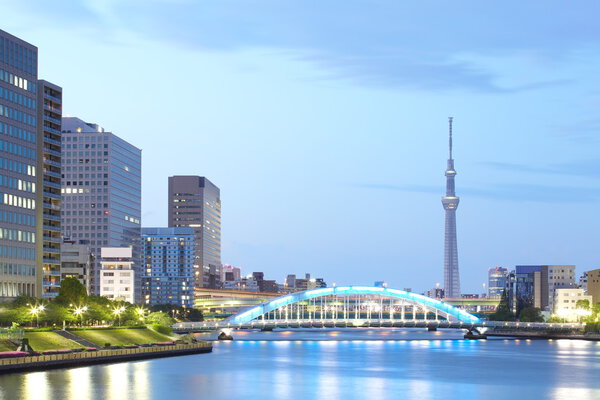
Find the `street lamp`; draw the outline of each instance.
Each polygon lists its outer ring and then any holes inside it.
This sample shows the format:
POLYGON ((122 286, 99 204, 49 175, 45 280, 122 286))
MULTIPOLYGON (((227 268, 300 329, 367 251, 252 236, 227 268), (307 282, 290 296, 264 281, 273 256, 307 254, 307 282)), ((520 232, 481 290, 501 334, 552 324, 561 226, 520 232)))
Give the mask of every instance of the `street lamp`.
POLYGON ((76 317, 81 317, 81 326, 83 326, 83 313, 87 311, 88 309, 87 305, 82 307, 77 307, 73 312, 76 317))
POLYGON ((136 309, 136 313, 138 314, 140 321, 144 322, 144 319, 146 311, 143 307, 140 307, 136 309))
POLYGON ((123 306, 119 306, 121 307, 115 307, 113 310, 113 314, 117 316, 118 317, 119 327, 121 324, 121 315, 124 310, 125 312, 125 307, 123 306))
POLYGON ((45 310, 45 306, 41 305, 36 305, 38 306, 32 306, 30 312, 36 319, 36 326, 39 327, 39 314, 45 310))

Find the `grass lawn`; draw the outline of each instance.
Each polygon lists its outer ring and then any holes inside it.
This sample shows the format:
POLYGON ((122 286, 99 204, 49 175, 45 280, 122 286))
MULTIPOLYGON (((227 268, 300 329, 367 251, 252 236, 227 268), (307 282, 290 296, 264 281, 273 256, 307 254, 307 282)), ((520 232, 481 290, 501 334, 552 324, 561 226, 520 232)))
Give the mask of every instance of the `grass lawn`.
POLYGON ((3 352, 14 351, 18 348, 13 343, 7 340, 0 340, 0 352, 3 352))
POLYGON ((30 346, 36 351, 64 349, 81 348, 82 346, 57 334, 53 332, 26 332, 25 337, 29 339, 30 346))
POLYGON ((115 329, 113 330, 80 330, 71 332, 94 343, 99 347, 103 347, 107 343, 114 345, 141 344, 168 341, 172 340, 170 337, 160 334, 149 329, 115 329))

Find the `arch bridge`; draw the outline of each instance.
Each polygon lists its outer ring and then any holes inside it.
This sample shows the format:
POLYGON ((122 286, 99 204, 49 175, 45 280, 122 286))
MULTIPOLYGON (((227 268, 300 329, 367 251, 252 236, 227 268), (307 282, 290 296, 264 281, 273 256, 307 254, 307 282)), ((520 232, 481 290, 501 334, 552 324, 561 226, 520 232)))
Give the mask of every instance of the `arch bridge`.
POLYGON ((341 328, 354 327, 373 328, 388 327, 426 328, 431 329, 444 328, 463 329, 477 333, 482 332, 502 336, 517 332, 551 332, 556 333, 577 331, 583 328, 582 324, 500 322, 486 321, 442 301, 411 292, 381 287, 355 286, 344 286, 340 287, 322 288, 288 294, 265 302, 220 321, 192 322, 184 322, 173 324, 174 332, 188 332, 246 330, 256 329, 269 330, 276 328, 341 328))
POLYGON ((279 327, 365 327, 387 326, 450 327, 473 327, 482 321, 477 317, 436 299, 406 291, 381 287, 353 286, 322 288, 288 294, 271 300, 250 308, 223 320, 197 323, 180 323, 174 325, 175 331, 233 329, 266 329, 279 327))

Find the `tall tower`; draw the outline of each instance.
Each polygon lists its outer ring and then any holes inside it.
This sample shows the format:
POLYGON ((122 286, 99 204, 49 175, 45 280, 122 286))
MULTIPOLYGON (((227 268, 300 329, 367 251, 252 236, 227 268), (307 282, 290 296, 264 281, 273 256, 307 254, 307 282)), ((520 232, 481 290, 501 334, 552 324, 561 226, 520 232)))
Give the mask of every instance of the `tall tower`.
POLYGON ((445 171, 446 181, 446 194, 442 198, 442 202, 445 212, 445 231, 444 254, 444 283, 445 297, 452 298, 458 298, 461 296, 457 245, 456 222, 456 212, 459 202, 459 198, 455 193, 455 178, 456 172, 454 168, 454 161, 452 157, 452 126, 453 118, 449 116, 449 158, 447 162, 447 170, 445 171))

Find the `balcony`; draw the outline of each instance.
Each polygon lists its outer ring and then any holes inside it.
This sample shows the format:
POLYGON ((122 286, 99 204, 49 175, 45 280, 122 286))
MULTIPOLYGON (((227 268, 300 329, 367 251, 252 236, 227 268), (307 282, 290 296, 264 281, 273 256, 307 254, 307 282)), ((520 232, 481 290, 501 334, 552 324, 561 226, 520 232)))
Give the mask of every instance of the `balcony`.
POLYGON ((44 136, 43 141, 45 143, 53 144, 60 147, 61 145, 61 144, 60 140, 52 139, 52 138, 48 136, 44 136))
MULTIPOLYGON (((48 214, 43 214, 43 218, 44 222, 46 220, 58 222, 60 223, 61 219, 61 217, 56 215, 48 214)), ((56 228, 60 229, 60 226, 56 228)))
POLYGON ((61 188, 61 184, 59 183, 54 182, 44 179, 43 182, 44 185, 46 186, 60 190, 61 188))
POLYGON ((56 102, 62 104, 62 100, 60 98, 53 96, 48 93, 44 93, 43 96, 48 99, 56 102))
POLYGON ((43 175, 45 175, 53 177, 58 179, 62 179, 61 174, 61 173, 56 172, 46 169, 43 171, 43 175))
POLYGON ((57 243, 61 243, 62 241, 60 237, 56 237, 45 235, 43 235, 43 240, 44 242, 57 243))

